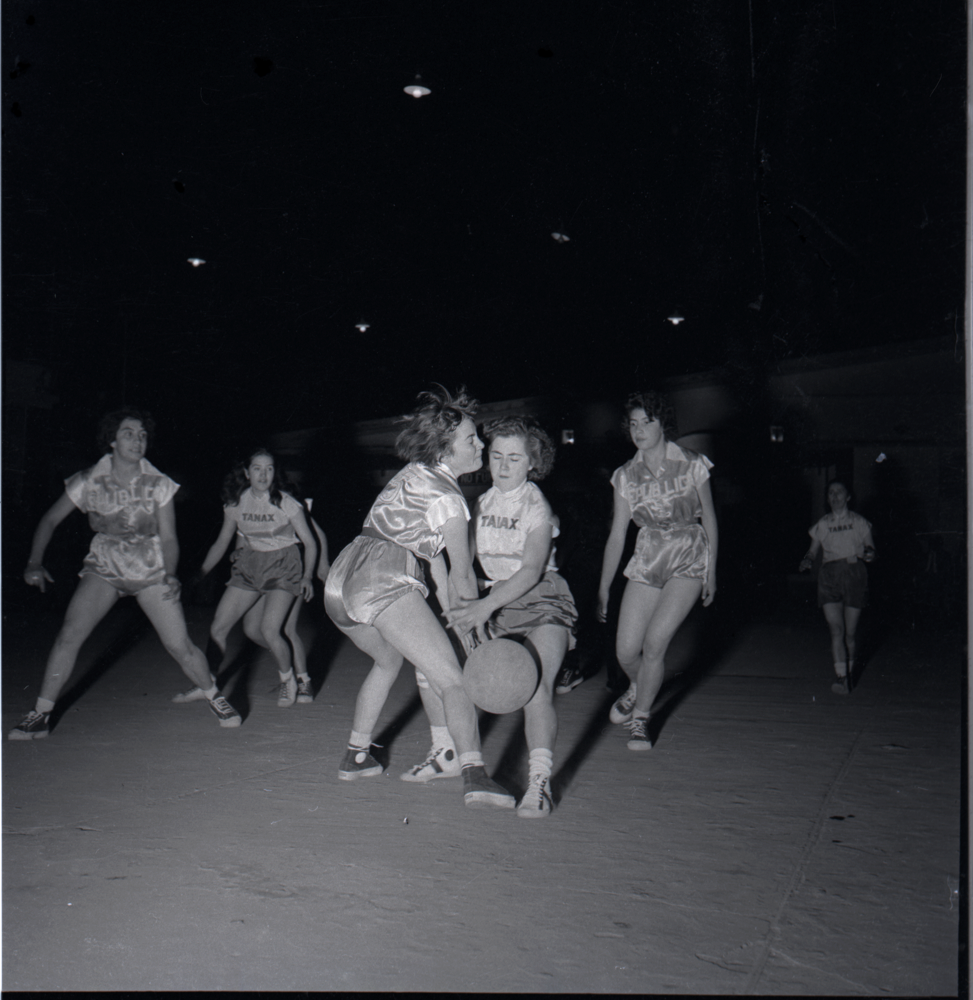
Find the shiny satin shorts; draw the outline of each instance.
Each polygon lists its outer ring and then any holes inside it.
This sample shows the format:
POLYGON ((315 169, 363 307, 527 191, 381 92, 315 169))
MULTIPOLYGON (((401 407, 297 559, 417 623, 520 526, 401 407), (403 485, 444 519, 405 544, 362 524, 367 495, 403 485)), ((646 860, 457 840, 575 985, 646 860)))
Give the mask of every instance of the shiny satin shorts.
POLYGON ((231 555, 231 578, 226 586, 244 590, 265 593, 274 590, 281 590, 300 596, 303 566, 298 546, 294 544, 279 550, 269 551, 258 551, 245 546, 237 547, 231 555))
POLYGON ((490 638, 513 636, 529 636, 534 629, 544 625, 557 625, 569 629, 569 650, 576 647, 575 626, 578 614, 573 598, 567 583, 558 573, 548 571, 532 589, 518 599, 500 609, 485 625, 490 638))
POLYGON ((94 575, 104 580, 124 595, 131 595, 164 582, 165 569, 159 536, 129 538, 97 533, 92 540, 89 552, 84 561, 79 576, 94 575))
POLYGON ((425 598, 428 594, 421 562, 412 552, 387 540, 359 534, 339 555, 331 567, 325 586, 325 610, 334 623, 340 628, 346 629, 363 624, 371 625, 384 610, 411 591, 416 590, 425 598))
POLYGON ((639 531, 633 556, 625 568, 623 575, 631 580, 661 589, 670 578, 698 579, 705 582, 708 573, 709 551, 708 539, 702 526, 699 522, 686 525, 678 525, 668 528, 643 527, 639 531))

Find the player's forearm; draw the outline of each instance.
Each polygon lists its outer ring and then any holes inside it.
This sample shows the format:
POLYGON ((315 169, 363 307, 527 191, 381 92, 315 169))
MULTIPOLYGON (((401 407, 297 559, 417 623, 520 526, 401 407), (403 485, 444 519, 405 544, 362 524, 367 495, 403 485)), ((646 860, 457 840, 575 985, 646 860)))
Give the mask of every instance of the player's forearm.
POLYGON ((465 571, 451 571, 449 574, 449 583, 459 598, 466 600, 476 600, 478 596, 477 584, 471 566, 467 566, 465 571))
POLYGON ((162 538, 161 543, 163 562, 167 576, 176 576, 180 554, 178 540, 175 538, 166 539, 162 538))
POLYGON ((313 538, 309 538, 305 545, 303 578, 309 580, 313 577, 314 571, 317 564, 317 547, 313 538))
POLYGON ((605 591, 609 590, 618 568, 621 558, 624 543, 624 539, 619 539, 611 535, 606 545, 603 559, 603 563, 599 587, 599 591, 605 591))
POLYGON ((483 608, 488 608, 491 616, 495 611, 517 600, 533 588, 539 581, 544 573, 542 568, 539 572, 536 567, 523 566, 506 580, 496 583, 482 600, 483 608))
POLYGON ((45 553, 54 531, 55 525, 51 518, 45 515, 38 524, 32 540, 32 545, 28 562, 28 566, 38 566, 42 564, 45 553))
POLYGON ((712 515, 707 516, 705 513, 701 519, 702 526, 706 534, 709 547, 709 564, 711 569, 715 569, 717 560, 718 546, 718 529, 716 517, 712 515))

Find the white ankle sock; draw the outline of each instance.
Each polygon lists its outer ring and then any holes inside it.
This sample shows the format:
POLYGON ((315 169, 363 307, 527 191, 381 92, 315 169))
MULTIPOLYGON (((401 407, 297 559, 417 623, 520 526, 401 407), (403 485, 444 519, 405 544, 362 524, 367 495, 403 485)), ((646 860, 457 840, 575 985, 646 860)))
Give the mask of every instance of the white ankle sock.
POLYGON ((454 743, 447 727, 430 726, 431 738, 431 744, 433 748, 455 749, 454 743))
POLYGON ((529 778, 536 775, 550 777, 552 769, 553 754, 552 751, 546 748, 535 748, 529 752, 529 778))
POLYGON ((372 733, 366 733, 353 730, 350 735, 349 742, 349 748, 360 749, 369 749, 371 745, 372 733))
POLYGON ((460 755, 461 770, 471 766, 484 766, 484 761, 481 752, 477 751, 468 751, 460 755))
POLYGON ((55 702, 41 697, 38 697, 35 704, 35 711, 44 714, 49 714, 52 712, 55 702))

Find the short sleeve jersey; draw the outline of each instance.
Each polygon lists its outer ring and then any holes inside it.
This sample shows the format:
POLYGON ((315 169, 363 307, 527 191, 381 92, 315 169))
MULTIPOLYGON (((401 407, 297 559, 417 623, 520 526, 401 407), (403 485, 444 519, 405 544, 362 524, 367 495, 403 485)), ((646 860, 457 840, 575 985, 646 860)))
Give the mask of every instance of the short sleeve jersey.
POLYGON ((864 547, 872 527, 869 521, 855 512, 847 511, 839 518, 833 513, 823 516, 809 531, 810 536, 822 546, 824 562, 844 561, 855 562, 864 554, 864 547))
POLYGON ((429 466, 419 463, 410 463, 394 475, 374 503, 363 525, 386 539, 412 552, 420 558, 431 560, 443 550, 445 544, 441 529, 451 518, 458 517, 469 520, 469 510, 456 478, 446 465, 429 466))
POLYGON ((252 549, 265 552, 278 551, 296 543, 298 539, 291 520, 304 509, 291 495, 282 492, 279 507, 271 502, 268 492, 262 496, 255 494, 249 486, 241 495, 237 504, 224 507, 226 514, 232 518, 236 524, 238 536, 252 549))
POLYGON ((702 508, 696 489, 708 480, 713 463, 705 456, 667 441, 663 460, 659 468, 652 470, 645 464, 640 453, 613 473, 611 480, 613 486, 628 502, 634 522, 640 527, 667 528, 694 523, 700 519, 702 508))
POLYGON ((157 510, 170 502, 179 488, 179 484, 160 472, 144 458, 140 460, 138 473, 129 484, 120 484, 114 477, 111 455, 105 455, 91 468, 75 474, 65 481, 66 493, 78 509, 88 514, 89 526, 97 533, 129 540, 157 536, 159 532, 157 510))
MULTIPOLYGON (((560 534, 549 504, 539 488, 528 480, 516 490, 506 494, 493 486, 477 500, 474 516, 477 555, 482 568, 493 583, 506 580, 521 568, 528 533, 541 526, 549 524, 552 528, 552 539, 560 534)), ((545 571, 556 570, 553 545, 545 571)))

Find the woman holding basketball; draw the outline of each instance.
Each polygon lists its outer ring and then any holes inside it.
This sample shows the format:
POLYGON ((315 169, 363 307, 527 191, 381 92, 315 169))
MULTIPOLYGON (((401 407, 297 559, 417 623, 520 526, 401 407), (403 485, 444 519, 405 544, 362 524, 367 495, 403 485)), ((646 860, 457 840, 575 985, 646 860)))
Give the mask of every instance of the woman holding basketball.
POLYGON ((819 520, 809 531, 813 542, 799 566, 801 572, 809 570, 819 551, 823 551, 823 561, 818 577, 818 604, 822 609, 830 630, 834 668, 838 679, 832 686, 832 692, 843 695, 851 694, 856 648, 856 632, 861 611, 867 604, 868 581, 865 563, 873 562, 875 553, 870 524, 866 519, 848 508, 851 495, 846 485, 838 479, 827 484, 827 499, 832 512, 819 520))
MULTIPOLYGON (((204 578, 222 558, 235 535, 239 543, 231 556, 231 577, 219 603, 210 630, 211 644, 207 651, 211 674, 216 674, 225 651, 230 630, 261 598, 265 598, 259 629, 264 643, 276 660, 279 674, 278 707, 293 706, 299 692, 299 682, 294 676, 291 647, 281 631, 297 597, 309 601, 313 595, 312 577, 317 560, 317 544, 307 524, 303 507, 290 494, 282 490, 276 460, 270 451, 260 447, 230 472, 223 486, 224 518, 221 531, 205 557, 200 573, 204 578), (297 545, 299 539, 305 548, 303 562, 297 545)), ((202 698, 201 689, 195 688, 172 699, 179 704, 202 698)), ((310 678, 306 675, 300 679, 310 694, 310 678)))
MULTIPOLYGON (((537 689, 524 709, 525 733, 529 751, 529 785, 516 811, 521 818, 545 818, 553 807, 549 786, 558 721, 553 702, 554 684, 566 652, 575 646, 574 627, 578 615, 568 584, 555 570, 553 540, 559 533, 556 518, 536 483, 552 470, 555 450, 550 438, 531 416, 508 416, 493 421, 485 427, 493 486, 476 501, 470 547, 486 575, 487 596, 446 613, 447 622, 460 635, 484 633, 487 639, 506 637, 521 639, 540 666, 541 676, 537 689)), ((409 772, 416 781, 433 768, 431 759, 409 772)))
POLYGON ((345 781, 383 773, 383 767, 370 753, 372 738, 388 694, 406 657, 415 666, 420 685, 429 687, 443 707, 443 730, 453 737, 464 782, 464 800, 469 807, 494 806, 513 809, 515 798, 485 775, 474 706, 464 688, 460 666, 447 635, 426 602, 427 590, 420 561, 427 561, 443 608, 459 598, 477 597, 468 541, 469 512, 457 478, 482 467, 482 447, 472 418, 476 404, 462 389, 455 398, 440 387, 439 391, 423 393, 396 442, 396 454, 409 463, 393 477, 375 501, 358 536, 335 559, 325 587, 325 608, 333 623, 375 661, 358 694, 351 737, 338 776, 345 781), (443 555, 444 549, 450 560, 448 575, 443 555))
POLYGON ((626 428, 638 451, 634 457, 613 473, 614 505, 612 525, 604 554, 596 616, 602 621, 606 619, 610 587, 620 562, 630 519, 640 527, 634 553, 623 573, 628 580, 621 601, 615 651, 620 665, 630 679, 630 687, 613 705, 609 717, 614 724, 625 724, 629 731, 629 750, 651 750, 650 711, 664 678, 664 657, 671 640, 700 595, 708 607, 716 595, 717 524, 709 481, 710 459, 677 445, 670 438, 674 415, 664 396, 653 391, 630 395, 626 403, 626 428))

